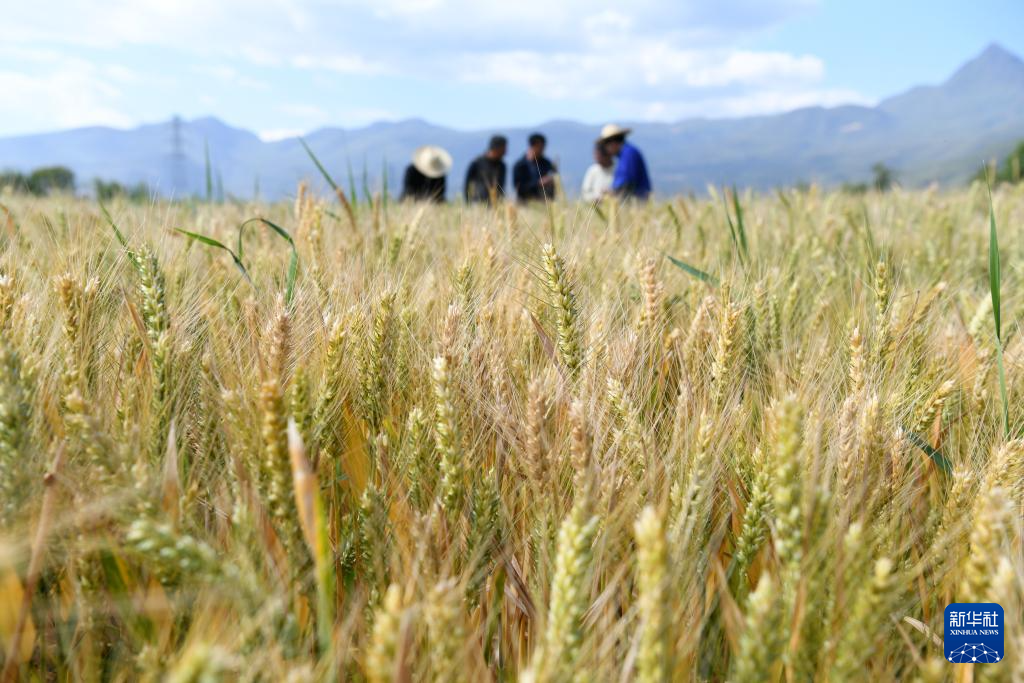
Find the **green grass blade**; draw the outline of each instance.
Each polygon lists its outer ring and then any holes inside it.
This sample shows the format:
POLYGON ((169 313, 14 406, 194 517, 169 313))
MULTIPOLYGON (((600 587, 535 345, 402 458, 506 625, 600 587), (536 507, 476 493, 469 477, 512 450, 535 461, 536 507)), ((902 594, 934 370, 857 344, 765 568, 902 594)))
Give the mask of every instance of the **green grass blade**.
POLYGON ((228 247, 217 240, 204 235, 179 228, 173 228, 177 232, 183 234, 194 240, 204 244, 222 249, 229 252, 233 256, 235 256, 234 252, 228 247))
POLYGON ((777 188, 775 192, 778 199, 785 209, 788 214, 792 211, 792 205, 790 200, 785 193, 782 188, 777 188))
POLYGON ((330 528, 325 507, 319 491, 314 496, 314 510, 315 536, 316 541, 314 563, 317 581, 317 611, 318 635, 320 647, 323 652, 328 653, 332 652, 332 628, 335 622, 336 575, 329 530, 330 528))
POLYGON ((748 246, 743 213, 739 198, 738 191, 734 185, 732 192, 733 203, 736 217, 736 229, 739 239, 741 247, 743 252, 744 260, 749 261, 749 250, 748 246))
POLYGON ((330 187, 334 190, 336 194, 340 192, 340 188, 303 138, 299 136, 299 140, 310 158, 330 187))
POLYGON ((994 213, 993 201, 990 187, 989 190, 990 227, 989 252, 989 279, 996 338, 1001 340, 1001 276, 997 229, 994 213))
POLYGON ((354 231, 357 230, 357 222, 355 212, 351 203, 345 193, 334 180, 320 161, 313 152, 304 139, 300 137, 299 140, 310 158, 313 162, 325 180, 332 189, 345 210, 351 226, 354 231))
POLYGON ((1002 341, 997 338, 997 369, 999 378, 1001 402, 1002 402, 1003 421, 1004 437, 1009 438, 1010 433, 1007 390, 1006 383, 1002 341))
POLYGON ((261 217, 258 217, 246 222, 260 222, 272 230, 284 239, 294 248, 295 246, 293 239, 287 231, 283 228, 269 220, 261 217))
POLYGON ((138 256, 129 246, 127 240, 114 221, 106 207, 101 202, 100 208, 107 222, 114 232, 116 237, 126 254, 133 267, 138 271, 142 269, 142 264, 138 256))
POLYGON ((725 208, 725 212, 728 228, 729 226, 731 240, 733 244, 742 259, 742 257, 739 248, 739 244, 736 236, 735 227, 732 220, 731 214, 729 213, 727 204, 725 208))
POLYGON ((1001 275, 997 228, 994 212, 994 206, 990 183, 988 187, 990 228, 989 243, 989 282, 990 286, 997 352, 997 367, 999 379, 1003 418, 1004 437, 1009 438, 1009 415, 1001 330, 1001 275))
POLYGON ((346 158, 347 173, 349 188, 349 198, 350 204, 354 207, 358 205, 358 198, 353 168, 350 159, 346 158))
POLYGON ((745 265, 744 254, 739 242, 736 231, 736 228, 728 207, 727 198, 723 195, 723 202, 727 224, 729 228, 731 240, 739 258, 741 265, 745 265))
MULTIPOLYGON (((485 642, 493 642, 501 629, 503 609, 502 608, 505 603, 505 586, 507 574, 502 565, 495 568, 493 586, 494 588, 485 628, 485 642)), ((490 665, 493 660, 494 653, 487 651, 485 655, 486 660, 490 665)))
POLYGON ((671 262, 685 272, 698 279, 714 286, 718 286, 718 281, 715 277, 668 254, 664 254, 671 262))
POLYGON ((113 230, 117 239, 121 245, 126 249, 129 247, 126 239, 112 218, 106 207, 101 202, 100 209, 108 224, 113 230))
POLYGON ((677 243, 680 238, 683 230, 681 222, 676 211, 671 203, 667 203, 666 208, 675 228, 677 243))
POLYGON ((235 265, 248 282, 252 285, 252 281, 243 263, 237 254, 224 244, 213 238, 197 233, 178 228, 174 230, 184 235, 197 242, 210 246, 224 250, 231 256, 235 265))
POLYGON ((877 261, 877 250, 876 243, 871 225, 867 202, 862 202, 861 206, 864 223, 864 228, 865 238, 869 252, 869 267, 872 267, 877 261))
POLYGON ((240 259, 243 253, 243 238, 244 228, 251 223, 258 222, 269 228, 287 242, 292 249, 286 276, 286 291, 285 298, 287 305, 291 304, 294 293, 294 286, 297 279, 298 265, 298 255, 296 246, 290 234, 283 228, 269 220, 261 217, 255 217, 244 222, 239 226, 237 254, 240 259))
POLYGON ((367 204, 373 204, 373 196, 370 187, 368 169, 365 156, 364 155, 362 170, 362 176, 361 178, 363 194, 367 204))
POLYGON ((938 468, 946 475, 951 475, 952 471, 952 466, 948 459, 938 450, 933 447, 924 439, 919 435, 913 432, 907 432, 908 440, 931 458, 938 468))
POLYGON ((213 176, 208 141, 204 141, 205 169, 206 202, 213 202, 213 176))

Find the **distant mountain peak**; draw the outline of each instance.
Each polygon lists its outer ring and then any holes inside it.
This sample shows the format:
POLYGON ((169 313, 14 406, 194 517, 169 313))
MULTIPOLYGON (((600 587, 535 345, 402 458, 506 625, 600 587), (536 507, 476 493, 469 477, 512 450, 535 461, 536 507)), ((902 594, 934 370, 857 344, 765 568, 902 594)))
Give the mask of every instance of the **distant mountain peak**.
POLYGON ((959 68, 947 81, 947 85, 957 87, 979 83, 996 83, 1008 80, 1012 83, 1024 83, 1024 60, 997 43, 991 43, 982 52, 959 68))
POLYGON ((978 55, 977 59, 988 61, 995 60, 1002 60, 1009 59, 1021 62, 1020 58, 997 42, 992 42, 978 55))

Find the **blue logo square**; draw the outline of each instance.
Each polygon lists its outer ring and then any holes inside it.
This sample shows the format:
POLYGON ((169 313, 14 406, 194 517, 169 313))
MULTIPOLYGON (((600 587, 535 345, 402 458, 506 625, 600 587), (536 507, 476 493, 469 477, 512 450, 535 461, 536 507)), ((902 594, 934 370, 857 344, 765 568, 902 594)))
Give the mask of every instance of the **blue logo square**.
POLYGON ((946 607, 944 617, 944 650, 947 661, 954 663, 999 663, 1004 657, 1004 610, 998 603, 952 603, 946 607))

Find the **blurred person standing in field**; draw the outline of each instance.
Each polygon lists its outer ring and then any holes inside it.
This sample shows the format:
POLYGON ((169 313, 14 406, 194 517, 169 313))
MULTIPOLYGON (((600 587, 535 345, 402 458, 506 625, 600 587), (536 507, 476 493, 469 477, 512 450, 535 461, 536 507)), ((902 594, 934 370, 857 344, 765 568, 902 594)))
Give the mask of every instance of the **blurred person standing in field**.
POLYGON ((486 202, 495 203, 504 196, 504 187, 507 175, 507 169, 503 159, 507 150, 507 138, 501 135, 494 135, 490 140, 487 151, 473 160, 466 172, 464 191, 466 202, 486 202))
POLYGON ((441 147, 428 145, 419 148, 413 153, 411 162, 406 168, 403 180, 402 200, 423 201, 429 201, 437 203, 444 203, 446 198, 446 176, 452 165, 452 159, 449 153, 441 147))
POLYGON ((624 197, 629 197, 644 200, 648 198, 652 189, 645 161, 640 151, 634 146, 626 141, 626 137, 631 133, 631 129, 621 127, 614 124, 607 124, 602 129, 598 142, 603 144, 610 154, 617 159, 611 189, 611 193, 624 197))
POLYGON ((584 177, 581 190, 581 197, 586 201, 597 201, 604 195, 610 192, 614 176, 614 159, 601 141, 596 141, 594 148, 594 162, 587 170, 584 177))
POLYGON ((513 181, 518 201, 523 202, 552 199, 555 194, 556 177, 557 171, 556 167, 544 154, 546 146, 546 137, 540 133, 536 132, 530 135, 528 139, 528 147, 525 153, 515 164, 513 168, 513 181))

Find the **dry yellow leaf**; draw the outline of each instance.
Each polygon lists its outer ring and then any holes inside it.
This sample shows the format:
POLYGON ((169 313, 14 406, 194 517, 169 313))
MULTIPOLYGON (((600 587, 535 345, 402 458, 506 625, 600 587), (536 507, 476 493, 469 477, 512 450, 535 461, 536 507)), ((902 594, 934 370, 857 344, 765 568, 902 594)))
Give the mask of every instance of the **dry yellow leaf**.
MULTIPOLYGON (((15 571, 9 567, 2 567, 0 571, 0 638, 2 642, 5 656, 7 656, 18 621, 18 617, 24 598, 24 592, 22 584, 15 571)), ((35 629, 30 614, 23 631, 17 659, 21 662, 25 661, 31 656, 35 642, 35 629)))

